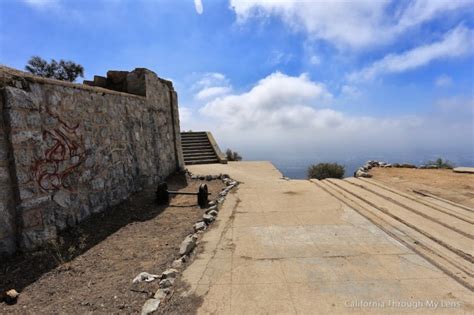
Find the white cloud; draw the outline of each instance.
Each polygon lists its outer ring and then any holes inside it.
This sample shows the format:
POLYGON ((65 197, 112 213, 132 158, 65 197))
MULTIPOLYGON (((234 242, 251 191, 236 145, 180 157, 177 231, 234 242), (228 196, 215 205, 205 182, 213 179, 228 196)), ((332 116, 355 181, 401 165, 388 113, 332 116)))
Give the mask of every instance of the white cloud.
POLYGON ((342 96, 347 98, 354 99, 355 99, 361 96, 362 93, 361 92, 357 87, 349 85, 343 85, 341 89, 342 96))
MULTIPOLYGON (((472 130, 473 101, 468 98, 458 98, 444 99, 434 103, 434 110, 432 114, 421 116, 395 116, 391 118, 380 118, 368 115, 363 116, 346 113, 329 106, 338 102, 323 84, 311 80, 307 75, 291 76, 276 72, 260 80, 252 87, 246 91, 217 97, 208 101, 194 114, 192 119, 181 122, 183 129, 208 130, 213 132, 222 147, 230 147, 238 151, 249 159, 258 159, 287 160, 292 158, 305 159, 315 159, 323 155, 331 159, 340 159, 361 156, 368 157, 383 153, 397 163, 397 154, 417 156, 417 152, 435 152, 444 156, 461 153, 469 155, 469 149, 472 145, 472 137, 467 136, 472 130)), ((341 97, 343 101, 348 94, 359 92, 348 85, 341 88, 341 97)))
POLYGON ((304 124, 336 124, 339 116, 330 110, 318 110, 313 106, 327 103, 332 97, 323 84, 312 82, 305 73, 297 77, 288 76, 279 72, 275 72, 261 80, 249 91, 241 94, 234 94, 217 98, 207 103, 201 110, 202 114, 219 119, 238 128, 256 124, 286 127, 294 127, 304 124))
POLYGON ((202 0, 194 0, 195 9, 198 14, 202 14, 203 12, 203 7, 202 0))
POLYGON ((217 72, 207 72, 209 73, 204 73, 201 77, 193 87, 194 88, 205 88, 218 85, 228 85, 228 81, 226 77, 222 74, 217 72))
POLYGON ((316 55, 312 55, 310 58, 310 64, 315 65, 319 65, 321 62, 320 57, 316 55))
POLYGON ((435 106, 439 109, 445 112, 450 112, 458 115, 470 114, 471 120, 474 119, 474 101, 473 97, 457 96, 452 96, 450 97, 442 98, 436 101, 435 106))
POLYGON ((201 90, 196 94, 195 98, 199 100, 203 100, 218 96, 224 95, 227 94, 231 92, 231 88, 226 86, 215 86, 217 87, 213 87, 205 88, 201 90))
POLYGON ((446 87, 451 85, 452 83, 453 82, 451 77, 446 75, 442 75, 438 77, 437 77, 435 81, 435 85, 439 87, 446 87))
POLYGON ((286 64, 292 60, 294 56, 291 54, 282 52, 278 50, 273 50, 268 57, 267 62, 272 66, 274 66, 282 64, 286 64))
POLYGON ((43 10, 46 9, 54 8, 58 7, 58 6, 60 2, 59 0, 23 0, 24 3, 35 9, 43 10))
POLYGON ((348 76, 349 80, 355 81, 362 80, 371 80, 380 75, 392 73, 399 73, 414 69, 428 64, 433 61, 440 59, 452 57, 456 57, 464 55, 470 51, 472 47, 472 31, 463 26, 459 26, 444 35, 440 41, 420 46, 400 54, 390 54, 366 67, 359 71, 352 73, 348 76))
POLYGON ((225 95, 231 92, 232 89, 227 78, 223 74, 215 72, 212 72, 203 74, 201 78, 193 85, 192 90, 198 91, 195 95, 195 99, 200 100, 205 100, 214 97, 225 95))
POLYGON ((362 48, 389 42, 407 30, 454 10, 458 10, 472 4, 473 0, 460 0, 452 1, 436 0, 432 1, 426 0, 417 0, 405 6, 405 2, 383 0, 379 1, 368 0, 350 1, 284 1, 262 0, 230 0, 231 8, 236 12, 238 23, 244 23, 251 19, 265 19, 271 16, 277 16, 292 29, 305 32, 310 38, 326 40, 340 47, 362 48))
POLYGON ((186 125, 190 123, 191 121, 192 115, 192 111, 190 108, 183 106, 179 106, 179 114, 180 124, 182 125, 186 125))
POLYGON ((409 3, 407 7, 400 16, 398 21, 397 28, 401 30, 414 26, 418 25, 424 22, 428 21, 449 11, 452 11, 473 5, 474 3, 472 0, 457 0, 453 1, 443 0, 416 0, 409 3))

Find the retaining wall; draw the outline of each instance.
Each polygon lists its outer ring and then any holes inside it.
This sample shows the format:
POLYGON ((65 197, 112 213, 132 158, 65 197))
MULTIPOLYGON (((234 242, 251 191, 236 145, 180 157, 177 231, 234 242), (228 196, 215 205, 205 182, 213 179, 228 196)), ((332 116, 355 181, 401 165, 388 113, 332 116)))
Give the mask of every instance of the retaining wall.
POLYGON ((145 69, 136 69, 131 72, 111 71, 105 80, 111 82, 121 72, 119 91, 110 90, 115 86, 95 87, 35 77, 12 69, 0 67, 0 100, 2 115, 0 121, 0 253, 12 253, 19 247, 31 249, 55 238, 58 231, 74 225, 91 215, 102 211, 107 207, 117 204, 148 184, 156 183, 176 171, 184 168, 181 146, 177 96, 171 82, 158 78, 155 73, 145 69))

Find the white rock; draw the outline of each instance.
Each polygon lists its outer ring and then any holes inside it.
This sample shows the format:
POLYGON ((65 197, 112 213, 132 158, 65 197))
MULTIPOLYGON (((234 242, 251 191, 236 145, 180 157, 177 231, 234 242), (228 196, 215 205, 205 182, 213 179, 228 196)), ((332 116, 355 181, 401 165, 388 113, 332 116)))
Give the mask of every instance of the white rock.
POLYGON ((216 210, 212 210, 207 213, 208 214, 212 216, 215 217, 219 214, 218 213, 216 210))
POLYGON ((155 299, 164 300, 168 294, 169 294, 170 290, 169 288, 161 288, 157 290, 154 296, 155 299))
POLYGON ((183 263, 182 259, 177 259, 173 261, 172 266, 174 268, 181 268, 183 264, 183 263))
POLYGON ((150 274, 146 272, 141 272, 140 274, 133 279, 133 283, 142 282, 142 281, 149 282, 153 281, 161 276, 153 274, 150 274))
POLYGON ((217 207, 218 209, 217 205, 213 205, 211 206, 208 208, 207 208, 206 212, 214 210, 218 211, 216 210, 218 210, 217 207))
POLYGON ((203 221, 207 224, 208 224, 212 223, 215 219, 215 217, 209 214, 204 214, 203 217, 203 221))
POLYGON ((361 170, 358 170, 355 175, 357 176, 355 177, 360 177, 369 178, 373 176, 368 173, 361 170))
POLYGON ((157 310, 160 304, 160 299, 152 298, 153 299, 148 299, 143 306, 142 309, 141 313, 142 315, 149 314, 157 310))
POLYGON ((172 286, 174 282, 174 278, 168 278, 161 280, 159 283, 160 288, 168 288, 172 286))
POLYGON ((165 270, 161 275, 161 279, 175 278, 178 273, 178 270, 172 268, 165 270))
POLYGON ((195 222, 194 227, 193 225, 195 231, 201 231, 206 229, 207 227, 206 223, 202 221, 200 221, 196 223, 195 222))
POLYGON ((196 245, 196 240, 192 235, 188 235, 185 239, 181 244, 179 254, 182 255, 186 255, 193 250, 196 245))

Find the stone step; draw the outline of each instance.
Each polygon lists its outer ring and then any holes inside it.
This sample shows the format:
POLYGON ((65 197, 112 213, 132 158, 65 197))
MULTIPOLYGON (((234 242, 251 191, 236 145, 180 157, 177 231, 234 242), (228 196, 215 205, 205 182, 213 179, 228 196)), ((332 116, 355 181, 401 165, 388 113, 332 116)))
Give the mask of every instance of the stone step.
POLYGON ((194 140, 182 140, 182 144, 210 144, 210 142, 206 139, 198 139, 194 140))
POLYGON ((381 211, 393 217, 397 217, 400 221, 421 233, 433 239, 435 239, 441 244, 455 253, 463 257, 474 256, 474 249, 471 245, 473 239, 457 230, 454 230, 440 222, 430 220, 418 213, 414 212, 403 205, 397 204, 362 188, 355 186, 348 182, 343 180, 327 179, 330 182, 363 200, 365 202, 373 205, 381 211))
POLYGON ((215 151, 211 148, 205 148, 199 147, 197 148, 185 148, 187 149, 183 151, 184 154, 191 153, 209 152, 213 152, 215 151))
POLYGON ((185 156, 184 159, 186 161, 202 160, 213 159, 217 159, 217 156, 214 154, 202 154, 204 155, 194 156, 185 156))
POLYGON ((201 135, 185 136, 181 135, 181 139, 183 140, 196 139, 208 139, 207 135, 203 134, 205 135, 201 135))
POLYGON ((431 197, 424 194, 411 195, 407 193, 400 191, 394 189, 383 184, 382 183, 372 179, 362 178, 358 178, 362 181, 370 185, 376 186, 384 189, 385 190, 394 192, 404 197, 418 202, 426 205, 432 208, 438 209, 442 211, 448 212, 456 216, 463 217, 464 219, 473 220, 474 216, 473 210, 463 205, 453 203, 453 202, 437 198, 437 199, 431 197))
POLYGON ((474 238, 472 231, 474 227, 474 218, 470 218, 466 216, 459 216, 454 213, 440 209, 428 206, 422 203, 417 202, 417 201, 396 193, 392 190, 387 190, 372 184, 368 183, 357 178, 352 177, 344 180, 355 186, 363 189, 383 198, 388 200, 393 203, 402 206, 407 209, 422 216, 423 217, 434 222, 441 224, 451 229, 455 230, 464 235, 469 235, 469 237, 474 238))
POLYGON ((182 146, 184 150, 200 149, 202 150, 207 149, 211 149, 213 150, 211 145, 209 144, 205 145, 197 144, 183 144, 182 146))
MULTIPOLYGON (((184 160, 185 164, 196 164, 217 163, 221 162, 221 159, 217 154, 221 154, 216 144, 217 152, 213 145, 214 141, 212 136, 206 132, 181 132, 181 142, 183 153, 184 160)), ((226 161, 223 159, 222 157, 222 161, 226 161)))
POLYGON ((182 143, 192 142, 196 142, 200 141, 203 142, 208 142, 208 139, 205 137, 198 137, 194 138, 181 138, 182 143))
POLYGON ((185 140, 183 141, 182 139, 182 145, 189 145, 193 144, 202 145, 210 145, 210 142, 207 140, 188 140, 190 141, 185 140))
POLYGON ((189 165, 198 164, 206 164, 219 163, 219 160, 217 159, 209 159, 207 160, 197 160, 189 161, 185 161, 185 163, 189 165))
POLYGON ((205 151, 187 152, 186 152, 183 154, 185 158, 188 157, 197 157, 205 155, 209 155, 216 156, 215 152, 211 150, 207 150, 205 151))
POLYGON ((207 135, 207 133, 203 131, 201 132, 181 132, 181 135, 185 135, 189 136, 196 135, 207 135))
POLYGON ((321 181, 315 180, 310 180, 319 187, 366 218, 389 235, 426 259, 464 286, 473 291, 474 285, 474 281, 472 277, 472 263, 459 256, 437 242, 400 221, 361 199, 357 196, 341 188, 332 182, 325 180, 321 181))
POLYGON ((202 137, 207 138, 207 134, 206 133, 198 134, 183 134, 182 132, 181 137, 184 138, 198 138, 202 137))

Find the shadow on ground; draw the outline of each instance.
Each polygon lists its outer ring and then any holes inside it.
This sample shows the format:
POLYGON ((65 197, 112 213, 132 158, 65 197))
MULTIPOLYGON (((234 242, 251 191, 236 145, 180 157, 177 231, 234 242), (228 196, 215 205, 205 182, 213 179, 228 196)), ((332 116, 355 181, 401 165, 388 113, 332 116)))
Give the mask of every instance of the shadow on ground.
MULTIPOLYGON (((19 253, 2 262, 0 268, 0 292, 13 288, 20 292, 26 287, 36 281, 44 274, 58 267, 67 270, 68 262, 92 248, 117 231, 130 223, 147 221, 159 216, 168 206, 157 206, 155 200, 155 187, 150 186, 141 191, 134 194, 127 200, 100 213, 91 216, 80 224, 59 233, 58 240, 50 243, 38 251, 27 253, 19 253)), ((182 174, 174 174, 166 179, 170 190, 179 190, 187 187, 188 183, 186 175, 182 174)), ((170 206, 173 206, 173 197, 170 202, 170 206)))

